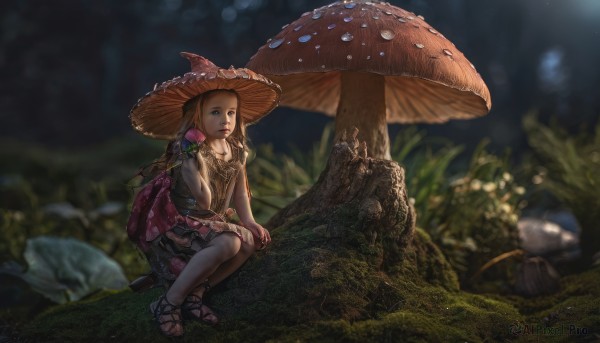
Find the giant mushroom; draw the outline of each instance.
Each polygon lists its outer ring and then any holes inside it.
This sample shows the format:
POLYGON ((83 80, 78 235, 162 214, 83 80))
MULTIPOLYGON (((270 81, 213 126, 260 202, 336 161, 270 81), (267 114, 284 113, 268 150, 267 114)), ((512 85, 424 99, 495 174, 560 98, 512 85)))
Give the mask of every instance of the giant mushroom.
POLYGON ((421 17, 385 2, 355 0, 351 1, 339 1, 303 14, 299 19, 283 27, 282 31, 267 41, 249 61, 246 67, 267 76, 282 87, 281 105, 304 110, 321 112, 335 117, 336 138, 355 127, 359 129, 358 140, 366 142, 368 155, 372 157, 390 159, 389 137, 386 123, 442 123, 452 119, 468 119, 487 114, 492 106, 489 91, 476 69, 454 45, 421 17))

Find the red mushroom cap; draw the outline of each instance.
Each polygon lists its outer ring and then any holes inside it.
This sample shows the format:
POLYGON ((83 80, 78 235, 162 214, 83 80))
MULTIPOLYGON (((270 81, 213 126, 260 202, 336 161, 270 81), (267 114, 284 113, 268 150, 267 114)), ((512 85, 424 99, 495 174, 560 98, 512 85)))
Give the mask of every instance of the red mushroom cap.
POLYGON ((340 97, 340 73, 344 71, 367 72, 385 76, 385 92, 387 121, 391 123, 444 122, 451 119, 465 119, 487 114, 492 106, 489 90, 475 68, 455 46, 421 17, 385 2, 373 1, 340 1, 303 14, 299 19, 284 27, 280 33, 267 41, 249 61, 247 68, 264 74, 282 87, 281 105, 335 115, 340 97))

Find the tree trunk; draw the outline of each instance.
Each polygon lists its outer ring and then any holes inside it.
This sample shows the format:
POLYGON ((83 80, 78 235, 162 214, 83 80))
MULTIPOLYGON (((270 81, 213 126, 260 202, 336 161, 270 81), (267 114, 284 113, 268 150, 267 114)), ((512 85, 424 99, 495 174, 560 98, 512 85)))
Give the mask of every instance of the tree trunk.
POLYGON ((327 236, 345 239, 349 234, 347 223, 337 223, 330 219, 345 208, 356 221, 351 223, 351 230, 358 231, 370 239, 367 244, 381 245, 383 263, 392 263, 400 258, 402 251, 411 240, 415 227, 415 215, 414 210, 408 199, 405 186, 404 171, 395 161, 367 158, 367 148, 365 142, 359 143, 357 139, 358 131, 355 127, 348 138, 344 132, 333 148, 326 167, 313 187, 297 200, 276 214, 265 226, 272 228, 279 227, 292 216, 309 213, 317 220, 321 220, 326 227, 327 236))
POLYGON ((366 73, 345 71, 341 73, 341 94, 335 121, 336 141, 341 137, 342 131, 350 132, 354 126, 359 129, 358 140, 366 142, 368 157, 391 160, 389 137, 387 127, 385 97, 385 80, 383 76, 371 73, 366 73))

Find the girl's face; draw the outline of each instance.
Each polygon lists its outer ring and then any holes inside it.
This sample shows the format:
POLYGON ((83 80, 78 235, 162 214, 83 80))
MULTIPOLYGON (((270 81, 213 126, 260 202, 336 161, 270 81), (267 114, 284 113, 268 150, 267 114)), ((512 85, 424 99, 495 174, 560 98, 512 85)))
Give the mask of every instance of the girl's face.
POLYGON ((225 139, 231 135, 236 126, 237 107, 238 105, 237 96, 231 92, 222 91, 210 94, 205 100, 202 106, 202 126, 208 139, 225 139))

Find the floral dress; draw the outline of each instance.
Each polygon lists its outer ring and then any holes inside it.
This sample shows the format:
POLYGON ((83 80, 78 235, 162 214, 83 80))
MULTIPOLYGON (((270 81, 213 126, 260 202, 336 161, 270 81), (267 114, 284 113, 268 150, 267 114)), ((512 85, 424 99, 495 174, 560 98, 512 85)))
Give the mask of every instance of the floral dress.
MULTIPOLYGON (((227 232, 235 235, 248 244, 255 245, 252 233, 245 227, 227 222, 226 214, 232 210, 228 208, 239 172, 243 172, 244 148, 230 143, 232 158, 228 161, 218 159, 208 145, 203 144, 198 148, 207 168, 209 183, 212 196, 210 210, 201 209, 182 176, 180 163, 168 173, 163 173, 152 182, 158 182, 153 192, 146 186, 134 202, 128 228, 130 236, 146 256, 153 272, 163 284, 170 284, 179 274, 193 255, 207 246, 210 241, 220 234, 227 232), (137 234, 131 234, 129 230, 138 230, 137 234), (162 231, 160 227, 168 228, 162 231)), ((196 159, 197 149, 181 155, 181 160, 191 158, 196 159)))

